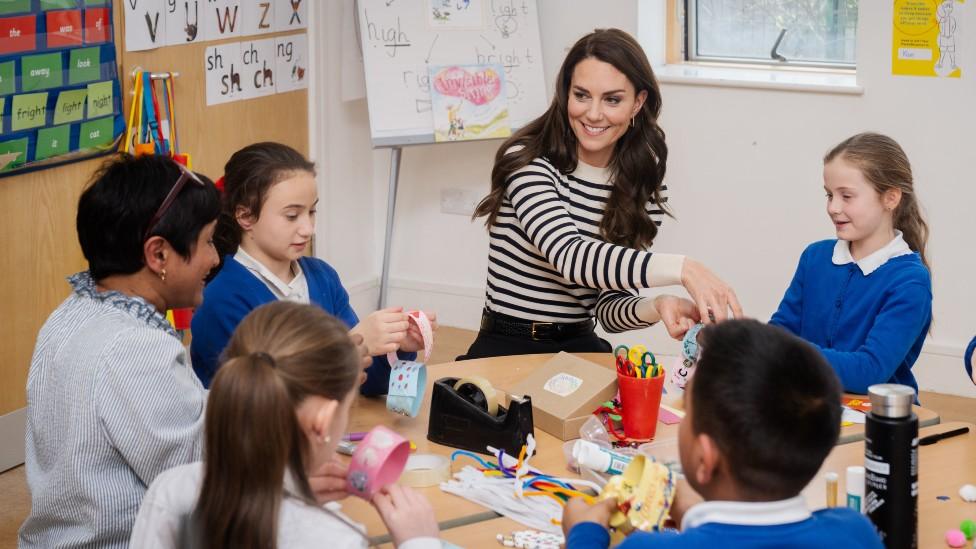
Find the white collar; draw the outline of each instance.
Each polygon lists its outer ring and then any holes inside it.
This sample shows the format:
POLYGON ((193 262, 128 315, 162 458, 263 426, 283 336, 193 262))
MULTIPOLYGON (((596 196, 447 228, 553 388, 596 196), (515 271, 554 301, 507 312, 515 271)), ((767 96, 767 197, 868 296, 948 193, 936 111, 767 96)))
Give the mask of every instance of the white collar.
POLYGON ((853 262, 857 264, 864 276, 868 276, 883 265, 889 260, 896 257, 913 253, 905 241, 901 231, 895 230, 895 237, 882 248, 859 260, 855 261, 850 252, 850 242, 838 239, 835 244, 832 259, 834 265, 845 265, 853 262))
POLYGON ((302 287, 303 272, 300 265, 297 261, 293 261, 291 266, 292 272, 296 274, 290 283, 286 283, 269 270, 266 266, 245 252, 240 246, 235 254, 234 259, 240 263, 253 273, 263 279, 269 284, 279 291, 282 296, 287 297, 302 287))
POLYGON ((767 526, 796 523, 809 519, 811 514, 802 495, 787 499, 769 502, 707 501, 693 506, 685 513, 681 525, 682 531, 709 523, 715 523, 750 526, 767 526))

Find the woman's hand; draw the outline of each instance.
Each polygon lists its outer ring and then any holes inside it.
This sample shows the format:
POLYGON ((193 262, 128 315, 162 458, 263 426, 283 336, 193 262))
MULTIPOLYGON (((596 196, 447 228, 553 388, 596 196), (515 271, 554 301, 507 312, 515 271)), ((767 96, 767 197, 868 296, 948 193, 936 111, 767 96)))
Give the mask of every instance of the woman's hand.
POLYGON ((599 501, 592 505, 587 504, 583 498, 577 497, 569 500, 564 509, 562 520, 562 526, 564 535, 568 538, 570 532, 575 525, 584 522, 594 522, 604 527, 608 527, 610 516, 617 508, 617 503, 615 499, 608 499, 599 501))
POLYGON ((664 324, 670 336, 677 340, 681 340, 687 331, 701 320, 699 311, 695 303, 687 299, 670 295, 659 295, 653 299, 654 306, 661 320, 664 324))
POLYGON ((349 495, 346 489, 348 469, 347 465, 337 461, 329 461, 317 471, 309 475, 308 479, 310 487, 316 499, 320 503, 324 503, 343 499, 349 495))
POLYGON ((413 489, 394 484, 385 487, 373 497, 372 502, 386 525, 394 541, 394 545, 398 546, 410 539, 421 537, 430 537, 437 538, 439 534, 439 527, 430 503, 426 498, 413 489))
MULTIPOLYGON (((406 336, 400 346, 400 351, 411 352, 416 352, 424 349, 424 343, 421 331, 416 323, 410 321, 406 336)), ((423 311, 430 323, 432 331, 436 331, 438 327, 436 312, 423 311)))
POLYGON ((743 315, 741 307, 733 289, 698 261, 686 257, 683 263, 681 278, 682 283, 697 306, 700 318, 707 323, 723 321, 729 318, 728 312, 731 308, 732 318, 741 318, 743 315))
POLYGON ((377 356, 397 351, 407 336, 409 325, 407 316, 402 307, 390 307, 373 312, 353 328, 350 332, 354 334, 362 334, 370 356, 377 356))

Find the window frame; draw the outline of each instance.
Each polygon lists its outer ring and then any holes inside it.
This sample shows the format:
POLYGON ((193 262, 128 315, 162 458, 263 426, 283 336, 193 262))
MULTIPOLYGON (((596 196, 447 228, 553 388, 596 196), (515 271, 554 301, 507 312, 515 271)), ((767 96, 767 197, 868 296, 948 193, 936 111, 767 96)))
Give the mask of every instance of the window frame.
MULTIPOLYGON (((683 40, 681 45, 684 51, 679 53, 683 62, 696 63, 703 63, 726 66, 752 67, 761 66, 778 69, 824 69, 837 72, 856 72, 857 68, 856 59, 851 63, 832 62, 824 61, 820 62, 802 61, 780 61, 770 57, 766 59, 757 58, 697 55, 697 0, 670 0, 674 7, 672 23, 676 24, 681 31, 683 40)), ((677 57, 672 54, 670 58, 677 57)))

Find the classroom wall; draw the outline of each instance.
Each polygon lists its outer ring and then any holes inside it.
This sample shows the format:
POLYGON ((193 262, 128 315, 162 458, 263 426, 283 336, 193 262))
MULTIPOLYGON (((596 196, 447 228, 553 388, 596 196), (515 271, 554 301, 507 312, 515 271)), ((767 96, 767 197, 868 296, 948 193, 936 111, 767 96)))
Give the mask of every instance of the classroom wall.
MULTIPOLYGON (((16 420, 22 439, 22 409, 26 404, 26 378, 37 332, 49 315, 71 291, 64 278, 86 266, 77 241, 75 222, 77 200, 92 171, 104 158, 99 159, 0 179, 0 273, 0 351, 0 434, 7 434, 4 416, 16 420)), ((211 42, 140 52, 124 52, 121 1, 115 1, 116 43, 123 76, 123 90, 130 90, 129 73, 135 66, 158 72, 169 71, 179 72, 176 99, 181 142, 184 150, 193 155, 194 169, 216 178, 222 174, 223 165, 232 152, 249 143, 260 140, 281 141, 307 153, 309 148, 308 92, 304 90, 210 107, 206 107, 203 52, 211 42)), ((130 105, 127 93, 125 109, 130 105)))
MULTIPOLYGON (((663 84, 664 109, 661 120, 670 148, 667 179, 677 220, 667 221, 653 249, 688 254, 706 263, 735 287, 748 315, 768 319, 789 282, 801 251, 807 243, 832 236, 832 228, 824 211, 820 158, 831 145, 854 133, 868 129, 889 133, 901 142, 914 164, 919 196, 927 210, 932 231, 929 249, 934 268, 935 324, 916 371, 923 389, 976 396, 976 391, 963 374, 960 357, 976 326, 972 311, 976 298, 971 276, 976 270, 971 240, 976 235, 974 157, 967 150, 976 112, 971 107, 976 75, 976 42, 962 38, 959 54, 966 75, 958 80, 890 76, 891 3, 862 1, 859 21, 858 78, 865 94, 856 96, 801 92, 663 84)), ((442 324, 477 329, 482 304, 487 261, 487 237, 481 224, 460 216, 440 213, 440 191, 448 187, 486 191, 497 141, 411 147, 404 150, 393 245, 391 303, 437 309, 442 324)), ((330 119, 330 131, 344 134, 332 158, 336 170, 356 176, 330 181, 330 197, 345 196, 319 226, 331 243, 325 257, 339 268, 361 315, 374 309, 383 239, 389 152, 368 150, 368 119, 363 99, 344 102, 336 96, 331 106, 344 120, 330 119)), ((637 34, 638 0, 617 1, 609 11, 605 2, 540 0, 541 33, 549 88, 565 51, 577 37, 595 27, 615 26, 637 34)), ((611 337, 614 342, 646 340, 656 349, 673 352, 678 348, 658 326, 637 334, 611 337)), ((967 9, 959 28, 975 28, 976 14, 967 9)))

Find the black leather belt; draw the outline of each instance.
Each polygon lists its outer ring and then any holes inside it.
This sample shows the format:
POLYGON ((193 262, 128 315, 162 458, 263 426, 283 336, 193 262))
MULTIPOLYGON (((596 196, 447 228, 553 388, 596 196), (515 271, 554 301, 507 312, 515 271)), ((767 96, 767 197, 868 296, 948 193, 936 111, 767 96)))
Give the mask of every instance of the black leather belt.
POLYGON ((535 322, 490 311, 485 309, 482 316, 481 329, 493 333, 510 336, 529 338, 533 340, 542 340, 559 341, 593 333, 595 325, 592 319, 573 323, 535 322))

